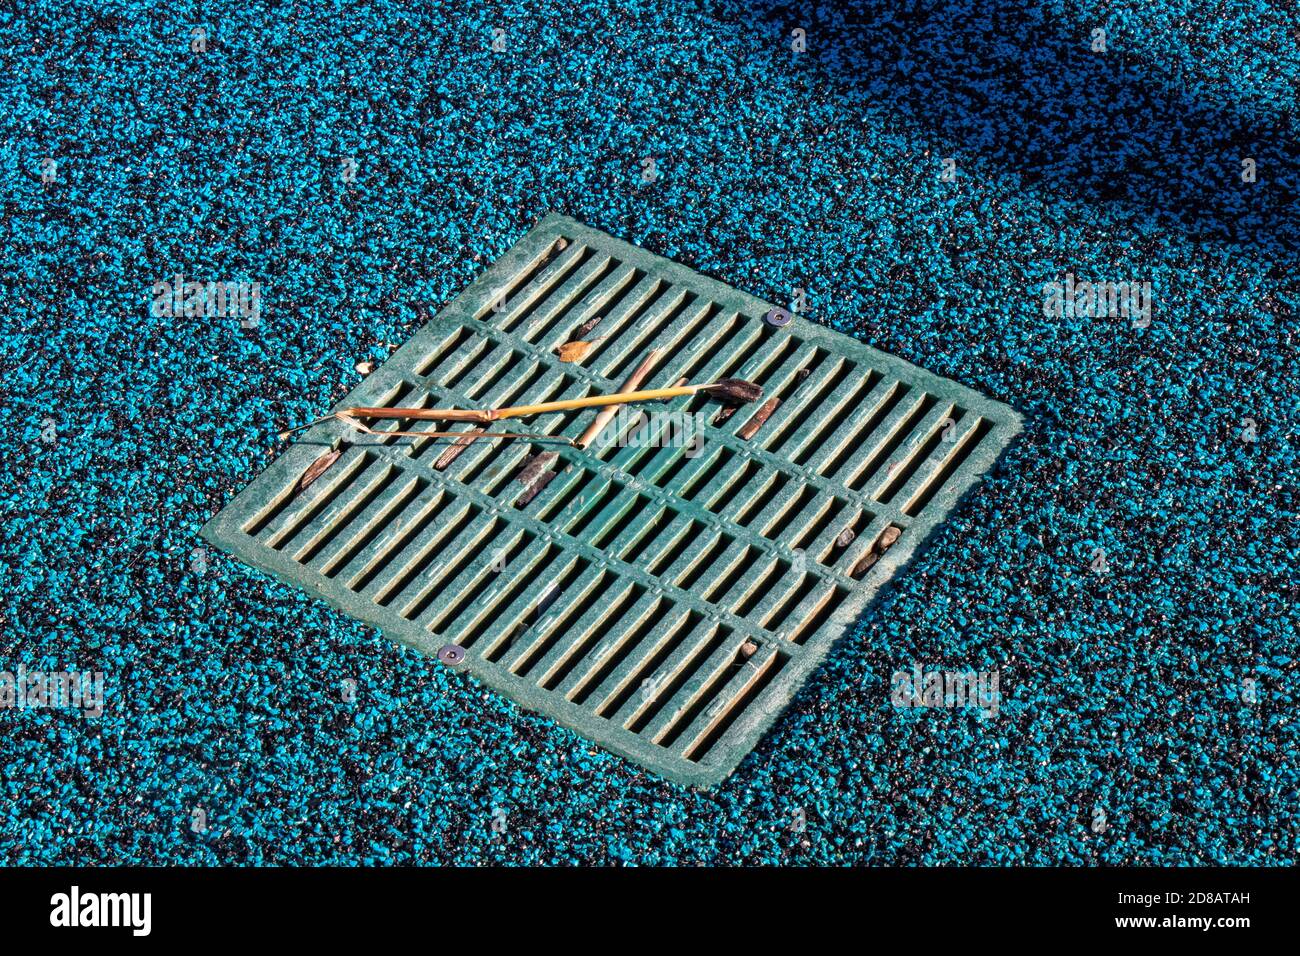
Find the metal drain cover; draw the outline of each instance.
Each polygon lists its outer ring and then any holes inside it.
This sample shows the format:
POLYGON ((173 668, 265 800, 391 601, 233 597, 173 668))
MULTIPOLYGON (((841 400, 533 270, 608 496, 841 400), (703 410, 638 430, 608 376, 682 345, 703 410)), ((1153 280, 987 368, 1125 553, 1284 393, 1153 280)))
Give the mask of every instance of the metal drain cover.
MULTIPOLYGON (((582 449, 516 440, 484 440, 460 446, 447 440, 366 436, 335 420, 309 430, 204 527, 203 537, 253 566, 316 595, 395 639, 467 670, 514 700, 669 779, 685 784, 716 785, 750 751, 830 646, 1022 426, 1014 410, 802 318, 770 323, 771 305, 566 218, 551 214, 342 401, 339 406, 490 407, 614 392, 652 347, 665 350, 644 388, 738 377, 762 384, 766 401, 728 413, 703 397, 677 399, 617 417, 607 430, 623 439, 582 449), (580 362, 561 362, 554 350, 575 339, 594 343, 580 362)), ((511 431, 578 437, 595 415, 590 410, 510 421, 511 431)), ((465 430, 466 424, 385 421, 373 424, 387 430, 465 430)))

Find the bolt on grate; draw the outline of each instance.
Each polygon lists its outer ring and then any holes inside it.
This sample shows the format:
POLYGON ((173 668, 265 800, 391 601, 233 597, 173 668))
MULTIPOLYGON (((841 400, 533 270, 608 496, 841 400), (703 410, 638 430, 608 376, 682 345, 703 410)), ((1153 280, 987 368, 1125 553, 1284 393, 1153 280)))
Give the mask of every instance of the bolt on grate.
MULTIPOLYGON (((603 433, 617 438, 582 449, 539 441, 422 439, 365 435, 336 420, 309 429, 203 528, 205 539, 398 640, 471 673, 519 703, 680 784, 715 785, 750 751, 826 651, 1022 427, 1011 408, 787 312, 717 282, 562 216, 551 214, 359 385, 339 406, 493 407, 613 392, 653 347, 664 351, 643 389, 739 376, 764 387, 762 402, 730 410, 696 396, 623 411, 603 433), (561 362, 555 349, 576 339, 593 343, 579 362, 561 362)), ((511 421, 511 430, 577 439, 596 412, 584 410, 511 421)), ((388 420, 372 423, 380 430, 448 430, 441 422, 388 420)))

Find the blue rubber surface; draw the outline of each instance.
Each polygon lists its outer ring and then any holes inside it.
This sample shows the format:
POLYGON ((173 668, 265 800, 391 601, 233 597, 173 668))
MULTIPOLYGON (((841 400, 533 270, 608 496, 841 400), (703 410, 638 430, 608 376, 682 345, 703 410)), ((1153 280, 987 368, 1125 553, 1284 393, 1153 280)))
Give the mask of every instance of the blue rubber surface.
POLYGON ((228 1, 208 4, 43 4, 0 14, 3 225, 0 671, 103 670, 108 695, 102 718, 43 708, 0 709, 0 861, 11 863, 1294 863, 1297 847, 1296 321, 1298 42, 1284 4, 936 2, 904 14, 889 4, 648 3, 326 4, 276 8, 228 1), (776 302, 806 288, 811 317, 1023 410, 1027 433, 723 786, 707 794, 675 788, 200 544, 196 529, 276 453, 275 430, 314 418, 358 381, 357 361, 378 361, 552 208, 776 302), (914 666, 999 670, 999 715, 890 706, 890 675, 914 666), (153 286, 180 271, 189 279, 261 283, 260 324, 242 329, 239 316, 155 316, 153 286), (1152 322, 1044 313, 1044 285, 1065 278, 1152 283, 1152 322), (1242 182, 1242 158, 1256 160, 1257 182, 1242 182))

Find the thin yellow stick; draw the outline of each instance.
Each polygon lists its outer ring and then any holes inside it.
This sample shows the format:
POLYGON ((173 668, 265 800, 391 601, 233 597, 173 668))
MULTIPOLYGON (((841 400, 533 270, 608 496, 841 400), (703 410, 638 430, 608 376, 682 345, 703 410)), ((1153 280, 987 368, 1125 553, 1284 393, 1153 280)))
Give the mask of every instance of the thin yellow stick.
POLYGON ((356 410, 348 410, 336 413, 336 418, 366 434, 382 437, 453 438, 470 440, 499 438, 518 439, 525 439, 542 442, 558 442, 572 445, 574 440, 561 436, 540 435, 529 433, 490 432, 401 431, 375 430, 356 420, 353 415, 356 410))
POLYGON ((694 394, 710 385, 688 385, 684 386, 627 392, 610 395, 598 395, 536 404, 484 410, 428 409, 380 407, 358 407, 344 410, 336 414, 368 418, 465 421, 482 423, 537 414, 646 401, 655 401, 694 394))

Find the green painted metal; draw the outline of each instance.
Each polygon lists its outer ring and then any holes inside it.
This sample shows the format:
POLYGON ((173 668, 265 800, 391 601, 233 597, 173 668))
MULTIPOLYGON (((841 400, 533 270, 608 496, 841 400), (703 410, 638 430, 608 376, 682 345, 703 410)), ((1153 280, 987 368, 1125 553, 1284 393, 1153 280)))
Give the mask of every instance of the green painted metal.
MULTIPOLYGON (((640 428, 624 416, 589 450, 515 440, 474 441, 449 460, 447 440, 366 436, 335 420, 310 429, 205 526, 202 534, 215 545, 429 655, 452 643, 465 651, 456 664, 506 695, 672 781, 709 787, 722 781, 752 748, 826 652, 1022 427, 1013 409, 799 317, 780 327, 764 320, 770 304, 559 215, 550 215, 419 331, 338 405, 502 406, 616 391, 651 347, 666 351, 643 388, 740 376, 757 382, 780 403, 760 425, 750 405, 725 418, 703 397, 663 402, 640 428), (549 481, 529 501, 519 475, 531 455, 554 452, 549 481), (553 349, 578 335, 597 344, 581 363, 561 363, 553 349), (693 442, 668 412, 707 414, 693 442), (341 454, 304 489, 306 469, 332 449, 341 454)), ((511 430, 578 437, 595 415, 590 410, 510 421, 511 430)), ((447 430, 446 424, 389 421, 381 429, 447 430)))

